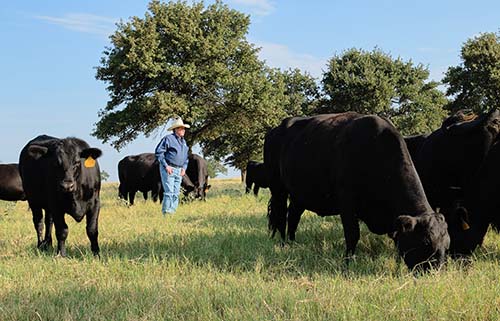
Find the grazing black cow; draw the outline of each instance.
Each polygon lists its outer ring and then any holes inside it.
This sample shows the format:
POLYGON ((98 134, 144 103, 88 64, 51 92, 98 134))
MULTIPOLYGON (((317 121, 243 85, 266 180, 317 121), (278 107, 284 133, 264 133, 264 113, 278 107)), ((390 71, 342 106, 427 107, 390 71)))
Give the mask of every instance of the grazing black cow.
MULTIPOLYGON (((470 255, 476 247, 482 245, 483 240, 490 224, 498 231, 500 226, 500 198, 498 194, 500 190, 500 141, 497 141, 490 149, 486 158, 482 163, 478 171, 471 181, 465 188, 465 199, 461 205, 450 217, 450 223, 460 233, 454 232, 452 241, 454 254, 470 255)), ((454 231, 450 231, 450 235, 454 231)))
POLYGON ((460 249, 465 247, 456 243, 465 238, 461 234, 465 233, 463 226, 467 226, 462 215, 456 215, 455 207, 466 198, 465 191, 466 187, 470 185, 481 165, 486 158, 491 147, 496 140, 500 129, 500 112, 493 110, 470 121, 462 121, 463 117, 459 115, 450 117, 442 126, 427 137, 414 160, 419 175, 430 204, 434 208, 439 208, 445 214, 451 239, 450 252, 454 254, 463 254, 460 249))
POLYGON ((23 188, 21 179, 18 168, 18 164, 0 164, 0 200, 12 201, 25 200, 26 198, 23 188))
POLYGON ((194 185, 194 192, 195 198, 199 198, 202 200, 206 200, 206 194, 210 187, 211 187, 208 183, 208 172, 207 163, 205 159, 200 156, 196 154, 190 154, 188 158, 189 160, 188 166, 186 172, 187 175, 194 185))
POLYGON ((246 179, 245 177, 246 185, 246 193, 249 193, 253 186, 253 191, 255 196, 259 195, 258 194, 259 188, 268 188, 269 186, 268 180, 264 163, 253 161, 248 161, 246 169, 246 179))
POLYGON ((155 157, 155 153, 144 153, 137 155, 125 156, 118 164, 118 172, 120 184, 119 187, 119 197, 129 201, 130 205, 134 205, 135 195, 137 191, 142 192, 145 200, 147 200, 148 192, 151 192, 151 196, 154 202, 156 202, 159 196, 162 201, 163 195, 161 185, 161 181, 159 169, 159 164, 155 157))
POLYGON ((68 234, 68 227, 65 221, 65 213, 70 214, 78 223, 86 216, 86 232, 91 244, 91 250, 95 255, 99 255, 98 236, 98 219, 100 208, 100 200, 99 196, 101 184, 99 165, 96 160, 102 153, 100 149, 92 148, 83 140, 76 138, 70 138, 60 139, 53 137, 41 135, 28 142, 21 152, 19 162, 19 169, 27 199, 33 215, 33 223, 37 233, 38 247, 44 249, 52 244, 51 228, 54 223, 58 243, 57 251, 62 257, 66 256, 65 242, 68 234), (45 236, 42 240, 43 224, 43 210, 45 210, 45 236))
POLYGON ((348 111, 348 113, 320 115, 306 118, 288 118, 266 135, 264 150, 264 162, 270 177, 270 189, 272 195, 268 209, 269 227, 274 234, 278 230, 284 242, 287 224, 289 240, 294 240, 300 217, 306 208, 322 216, 340 214, 346 243, 346 257, 353 255, 359 238, 359 220, 364 221, 370 230, 377 234, 389 234, 393 236, 400 254, 409 267, 428 267, 427 261, 439 264, 444 260, 449 241, 446 223, 442 215, 434 213, 427 200, 403 138, 388 120, 375 116, 368 116, 348 111), (291 200, 287 211, 287 197, 291 200))

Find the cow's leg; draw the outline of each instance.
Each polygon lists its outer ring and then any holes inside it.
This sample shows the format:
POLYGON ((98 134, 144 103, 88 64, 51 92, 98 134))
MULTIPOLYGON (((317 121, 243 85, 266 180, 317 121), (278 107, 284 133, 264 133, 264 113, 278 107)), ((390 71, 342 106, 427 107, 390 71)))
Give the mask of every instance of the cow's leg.
POLYGON ((155 202, 156 203, 158 199, 158 192, 157 190, 153 190, 151 191, 151 195, 153 202, 155 202))
POLYGON ((301 216, 305 209, 297 204, 296 202, 290 201, 290 204, 288 208, 288 237, 290 241, 295 241, 295 235, 301 216))
POLYGON ((46 210, 45 213, 45 236, 40 247, 40 248, 45 249, 47 249, 52 246, 52 229, 53 221, 52 214, 51 212, 46 210))
POLYGON ((258 196, 259 187, 256 183, 254 186, 253 192, 255 196, 258 196))
POLYGON ((268 205, 268 226, 272 233, 273 238, 277 230, 280 233, 281 239, 284 244, 286 237, 285 231, 286 233, 287 209, 287 193, 282 191, 275 191, 272 195, 268 205))
POLYGON ((98 220, 100 209, 100 203, 98 200, 95 205, 93 210, 87 213, 86 218, 86 232, 91 244, 91 250, 95 256, 99 256, 100 249, 98 243, 98 220))
POLYGON ((123 183, 122 185, 121 182, 118 189, 119 191, 118 195, 120 197, 118 198, 125 199, 126 201, 127 197, 127 192, 125 187, 123 183))
POLYGON ((252 184, 251 182, 247 182, 246 185, 245 193, 248 194, 251 190, 252 184))
POLYGON ((43 241, 42 237, 43 229, 43 225, 42 221, 43 219, 43 215, 42 208, 29 204, 32 212, 32 218, 35 230, 37 234, 37 246, 39 249, 42 245, 43 241))
POLYGON ((345 253, 346 262, 349 263, 350 258, 354 255, 356 247, 360 237, 360 232, 359 223, 357 218, 353 210, 347 210, 343 209, 340 215, 343 227, 345 240, 346 244, 346 255, 345 253))
POLYGON ((145 200, 149 199, 148 198, 148 192, 146 191, 147 192, 142 192, 144 199, 145 200))
POLYGON ((57 250, 57 254, 59 254, 63 257, 66 257, 66 253, 65 242, 67 238, 68 234, 68 227, 65 221, 64 214, 64 212, 56 212, 58 213, 54 213, 54 223, 57 241, 58 241, 57 250))
POLYGON ((134 205, 134 203, 135 195, 137 191, 133 190, 134 191, 129 191, 129 201, 130 205, 134 205))

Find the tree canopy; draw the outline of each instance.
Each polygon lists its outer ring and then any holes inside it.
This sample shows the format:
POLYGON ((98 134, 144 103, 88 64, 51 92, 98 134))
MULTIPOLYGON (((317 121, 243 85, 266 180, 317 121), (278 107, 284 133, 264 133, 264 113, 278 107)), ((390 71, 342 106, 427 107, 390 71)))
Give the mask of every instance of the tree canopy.
POLYGON ((116 32, 111 36, 111 47, 106 49, 97 70, 96 79, 107 82, 110 99, 105 107, 100 112, 101 119, 97 122, 93 135, 105 142, 111 141, 113 146, 119 149, 142 133, 149 135, 156 129, 164 125, 170 117, 180 116, 193 126, 188 139, 195 142, 204 137, 214 136, 223 122, 224 116, 234 103, 229 98, 243 100, 249 89, 243 85, 261 73, 262 63, 257 58, 257 49, 245 39, 249 24, 249 17, 218 2, 205 8, 201 2, 189 5, 184 2, 175 2, 163 3, 155 0, 150 3, 144 18, 133 17, 127 22, 118 23, 116 32))
POLYGON ((324 112, 333 112, 354 111, 367 114, 376 114, 390 118, 404 135, 433 131, 438 126, 447 113, 443 108, 446 102, 444 95, 437 89, 438 83, 428 80, 429 72, 422 64, 414 65, 411 60, 406 62, 399 58, 395 59, 377 48, 370 52, 352 48, 340 55, 336 55, 330 59, 327 69, 323 75, 322 83, 327 99, 319 111, 324 112))
POLYGON ((477 113, 486 112, 492 108, 500 108, 500 32, 495 33, 484 33, 466 41, 461 50, 461 57, 462 63, 458 66, 448 68, 443 82, 449 86, 445 94, 453 98, 447 108, 452 111, 456 111, 460 109, 471 109, 477 113))
POLYGON ((237 11, 230 9, 219 1, 207 7, 200 3, 173 2, 163 3, 155 0, 150 3, 144 18, 133 17, 129 21, 118 24, 116 32, 111 36, 111 47, 106 49, 97 70, 96 78, 107 83, 110 99, 105 108, 100 110, 100 119, 97 123, 93 135, 119 149, 142 133, 148 136, 156 129, 163 127, 169 118, 179 116, 192 126, 186 137, 189 144, 200 143, 204 154, 217 160, 226 159, 229 164, 241 169, 250 158, 260 158, 265 131, 277 125, 285 116, 307 113, 311 102, 318 93, 318 89, 313 78, 296 70, 283 72, 268 67, 256 56, 259 49, 245 39, 250 22, 249 17, 237 11))

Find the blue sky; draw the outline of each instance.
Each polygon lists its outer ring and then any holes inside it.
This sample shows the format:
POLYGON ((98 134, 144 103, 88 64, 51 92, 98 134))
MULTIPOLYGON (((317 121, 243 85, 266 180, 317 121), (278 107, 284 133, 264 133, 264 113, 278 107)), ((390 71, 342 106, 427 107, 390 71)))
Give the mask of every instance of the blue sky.
MULTIPOLYGON (((2 42, 0 65, 0 163, 18 162, 19 152, 27 141, 40 134, 47 134, 59 137, 77 136, 102 149, 104 154, 100 160, 101 168, 110 173, 112 182, 117 180, 116 164, 123 156, 153 151, 164 130, 148 138, 142 136, 118 152, 90 136, 98 117, 98 110, 105 106, 108 98, 104 83, 95 80, 95 68, 99 63, 103 51, 109 44, 108 37, 115 29, 114 22, 134 16, 144 17, 149 0, 24 1, 4 1, 0 15, 0 38, 2 42)), ((372 50, 375 46, 392 55, 428 66, 433 80, 441 80, 443 72, 449 67, 460 63, 459 55, 462 44, 468 39, 482 32, 495 32, 500 30, 500 0, 454 1, 425 0, 417 1, 346 1, 312 1, 226 0, 229 6, 250 15, 252 21, 248 36, 249 41, 262 48, 259 56, 272 67, 299 68, 319 78, 329 58, 353 47, 372 50)), ((230 171, 228 176, 236 176, 236 172, 230 171)))

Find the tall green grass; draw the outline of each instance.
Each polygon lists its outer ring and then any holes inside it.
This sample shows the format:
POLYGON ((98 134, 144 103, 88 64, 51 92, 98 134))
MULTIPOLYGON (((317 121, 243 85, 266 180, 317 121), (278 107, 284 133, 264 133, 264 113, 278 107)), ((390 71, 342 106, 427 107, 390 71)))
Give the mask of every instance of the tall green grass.
POLYGON ((117 184, 105 184, 101 196, 102 206, 99 224, 101 259, 93 258, 83 222, 79 224, 66 215, 69 231, 67 243, 68 258, 55 257, 53 251, 41 252, 36 249, 36 237, 26 202, 0 202, 0 320, 496 320, 500 319, 500 241, 498 234, 489 232, 482 248, 478 250, 469 264, 451 261, 438 271, 416 276, 397 260, 392 242, 387 237, 374 235, 363 226, 355 260, 346 269, 343 263, 344 244, 342 227, 337 217, 322 218, 308 211, 303 215, 297 234, 297 243, 279 247, 278 239, 270 240, 267 228, 266 212, 269 193, 264 189, 258 198, 244 194, 244 187, 236 180, 214 180, 207 201, 182 204, 175 215, 163 219, 159 204, 139 198, 135 206, 129 207, 117 198, 117 184))

